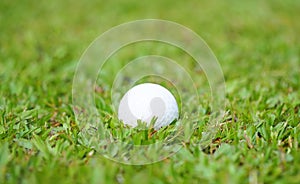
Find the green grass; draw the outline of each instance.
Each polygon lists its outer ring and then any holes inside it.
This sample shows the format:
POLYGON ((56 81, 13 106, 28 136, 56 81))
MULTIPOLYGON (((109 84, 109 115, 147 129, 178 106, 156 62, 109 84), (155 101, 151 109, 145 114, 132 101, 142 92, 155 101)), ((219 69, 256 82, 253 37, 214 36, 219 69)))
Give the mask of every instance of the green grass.
MULTIPOLYGON (((212 0, 199 2, 193 0, 188 2, 180 1, 135 2, 131 0, 117 2, 97 1, 17 1, 1 0, 0 5, 0 183, 170 183, 300 183, 300 66, 300 39, 299 35, 300 29, 299 16, 300 2, 291 0, 283 1, 253 1, 243 2, 235 0, 221 1, 212 0), (109 160, 98 154, 90 147, 82 143, 79 136, 79 131, 72 108, 72 79, 80 56, 92 41, 107 29, 125 22, 144 18, 156 18, 174 21, 189 27, 203 37, 214 52, 221 64, 226 79, 226 114, 222 121, 222 125, 215 138, 207 148, 203 149, 197 144, 201 134, 201 122, 207 121, 209 114, 209 95, 203 95, 201 103, 203 113, 197 122, 197 128, 189 140, 183 143, 184 147, 175 155, 158 163, 142 166, 123 165, 109 160)), ((124 136, 128 131, 132 133, 131 139, 141 144, 163 139, 172 127, 170 127, 147 140, 149 132, 126 129, 117 122, 109 109, 109 91, 105 90, 108 84, 99 82, 104 91, 96 96, 105 115, 104 121, 119 138, 126 140, 124 136)), ((147 47, 135 47, 125 50, 111 60, 123 60, 133 57, 130 52, 140 56, 148 53, 147 47)), ((153 51, 179 59, 189 60, 178 51, 160 47, 153 51)))

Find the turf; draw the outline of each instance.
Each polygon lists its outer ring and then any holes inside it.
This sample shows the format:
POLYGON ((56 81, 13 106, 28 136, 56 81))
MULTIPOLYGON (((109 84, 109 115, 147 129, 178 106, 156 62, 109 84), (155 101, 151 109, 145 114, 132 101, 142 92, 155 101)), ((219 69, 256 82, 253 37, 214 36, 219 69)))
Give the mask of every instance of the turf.
MULTIPOLYGON (((17 1, 1 0, 0 5, 0 183, 158 183, 300 183, 300 156, 299 152, 300 140, 300 44, 299 1, 239 1, 235 0, 223 1, 165 1, 137 2, 130 0, 117 2, 95 1, 17 1), (78 128, 72 108, 72 81, 79 58, 92 41, 103 32, 112 27, 128 21, 146 18, 154 18, 175 21, 192 29, 204 39, 214 52, 222 67, 226 82, 226 114, 222 120, 221 127, 216 136, 205 150, 196 143, 201 133, 201 128, 196 129, 190 139, 183 143, 184 147, 176 155, 157 163, 141 166, 125 165, 108 160, 80 141, 78 128)), ((98 107, 105 113, 105 123, 109 125, 113 133, 121 139, 126 139, 121 132, 129 131, 115 121, 108 104, 109 92, 105 90, 106 83, 101 80, 97 97, 99 101, 98 107)), ((144 138, 149 132, 133 131, 131 139, 137 144, 145 144, 162 139, 170 128, 164 133, 158 133, 150 139, 144 138)), ((208 96, 202 95, 203 113, 197 122, 198 126, 209 117, 208 96)), ((186 59, 180 52, 159 47, 156 51, 161 54, 186 59)), ((130 51, 124 50, 115 60, 131 59, 130 51)), ((148 54, 146 47, 134 47, 133 51, 138 55, 148 54)))

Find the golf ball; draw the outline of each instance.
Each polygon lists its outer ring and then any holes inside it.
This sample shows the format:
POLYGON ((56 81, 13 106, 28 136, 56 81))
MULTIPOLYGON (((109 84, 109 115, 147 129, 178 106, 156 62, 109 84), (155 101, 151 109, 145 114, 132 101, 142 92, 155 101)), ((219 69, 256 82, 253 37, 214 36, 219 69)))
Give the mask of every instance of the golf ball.
POLYGON ((145 123, 149 126, 153 118, 157 118, 154 125, 154 128, 157 129, 168 125, 178 118, 179 116, 178 106, 175 98, 169 90, 160 85, 152 83, 144 83, 133 87, 123 96, 120 102, 118 110, 118 118, 125 124, 135 127, 137 126, 137 121, 140 120, 145 123))

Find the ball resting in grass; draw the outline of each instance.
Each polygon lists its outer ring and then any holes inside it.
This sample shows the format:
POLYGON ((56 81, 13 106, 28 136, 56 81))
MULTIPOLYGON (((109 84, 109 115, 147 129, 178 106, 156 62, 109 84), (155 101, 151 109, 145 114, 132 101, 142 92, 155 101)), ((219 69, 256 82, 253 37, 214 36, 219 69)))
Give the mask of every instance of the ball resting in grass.
POLYGON ((134 127, 138 126, 138 121, 146 122, 148 127, 154 118, 156 119, 154 126, 156 130, 171 123, 179 117, 178 105, 175 98, 170 91, 163 87, 157 84, 149 83, 145 83, 133 87, 124 95, 120 102, 118 110, 118 118, 125 124, 134 127))

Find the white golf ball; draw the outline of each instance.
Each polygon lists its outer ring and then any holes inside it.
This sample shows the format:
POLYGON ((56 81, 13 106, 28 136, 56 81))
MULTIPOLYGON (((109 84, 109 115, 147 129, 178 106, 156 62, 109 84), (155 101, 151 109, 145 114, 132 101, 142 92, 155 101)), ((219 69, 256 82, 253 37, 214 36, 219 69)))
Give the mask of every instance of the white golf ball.
POLYGON ((179 115, 178 106, 175 98, 170 91, 160 85, 152 83, 145 83, 133 87, 124 95, 120 102, 118 110, 118 118, 124 122, 122 123, 129 125, 133 127, 137 127, 137 121, 140 120, 147 123, 148 127, 153 118, 157 118, 154 125, 154 129, 158 129, 171 123, 176 119, 178 119, 179 115))

